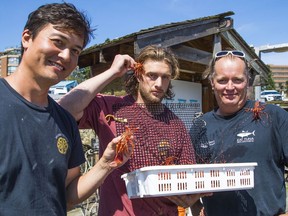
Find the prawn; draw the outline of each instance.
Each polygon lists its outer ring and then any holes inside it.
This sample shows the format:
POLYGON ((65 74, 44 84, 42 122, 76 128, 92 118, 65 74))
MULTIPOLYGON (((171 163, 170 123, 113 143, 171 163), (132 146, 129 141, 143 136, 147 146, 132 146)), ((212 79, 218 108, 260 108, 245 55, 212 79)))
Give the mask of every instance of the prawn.
POLYGON ((127 126, 125 126, 125 131, 122 133, 120 141, 116 144, 116 154, 114 160, 117 164, 119 164, 123 162, 123 158, 124 154, 129 153, 129 148, 131 145, 132 149, 132 153, 135 145, 133 139, 133 135, 136 130, 138 130, 138 128, 130 128, 127 126))

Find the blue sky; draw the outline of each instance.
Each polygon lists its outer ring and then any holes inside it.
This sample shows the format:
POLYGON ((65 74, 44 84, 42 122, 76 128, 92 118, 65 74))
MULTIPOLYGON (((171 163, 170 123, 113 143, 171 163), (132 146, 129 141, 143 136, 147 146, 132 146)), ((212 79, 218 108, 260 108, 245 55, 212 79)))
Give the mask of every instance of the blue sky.
MULTIPOLYGON (((92 25, 96 28, 95 37, 87 47, 104 42, 107 38, 113 39, 148 28, 173 22, 177 22, 209 16, 229 11, 233 11, 234 27, 237 31, 249 45, 260 46, 262 45, 288 43, 288 26, 287 17, 288 1, 284 0, 180 0, 65 0, 72 3, 90 17, 92 25)), ((42 4, 63 1, 39 0, 9 0, 1 2, 0 15, 0 24, 1 28, 0 35, 0 51, 10 47, 20 46, 21 33, 27 18, 28 14, 42 4)), ((288 65, 288 52, 280 53, 272 53, 262 54, 262 60, 267 64, 281 64, 288 65)))

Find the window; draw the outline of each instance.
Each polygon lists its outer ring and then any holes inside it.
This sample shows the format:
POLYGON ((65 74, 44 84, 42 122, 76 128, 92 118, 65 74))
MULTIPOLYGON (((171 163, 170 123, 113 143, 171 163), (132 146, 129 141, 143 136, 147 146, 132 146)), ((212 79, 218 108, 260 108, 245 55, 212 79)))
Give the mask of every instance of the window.
POLYGON ((8 66, 8 71, 7 75, 11 75, 17 68, 17 66, 8 66))
POLYGON ((8 60, 8 65, 13 65, 11 64, 15 65, 18 65, 19 63, 19 58, 17 57, 9 57, 8 60))

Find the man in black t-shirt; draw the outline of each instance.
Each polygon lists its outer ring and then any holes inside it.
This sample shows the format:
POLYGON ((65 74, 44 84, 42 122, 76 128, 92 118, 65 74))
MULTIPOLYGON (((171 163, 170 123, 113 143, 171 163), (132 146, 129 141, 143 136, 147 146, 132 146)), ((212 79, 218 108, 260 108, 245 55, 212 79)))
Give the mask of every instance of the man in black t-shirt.
MULTIPOLYGON (((0 120, 1 124, 0 137, 0 215, 11 216, 66 216, 68 208, 82 201, 90 196, 113 170, 125 163, 131 154, 131 149, 123 156, 123 162, 118 164, 114 162, 116 145, 120 137, 115 138, 110 142, 98 163, 87 173, 83 176, 80 175, 80 166, 85 160, 83 153, 80 136, 76 122, 71 115, 48 96, 49 87, 66 78, 74 69, 77 65, 79 54, 88 42, 91 32, 90 25, 85 16, 76 9, 72 4, 64 3, 59 4, 55 3, 42 6, 30 14, 22 34, 22 58, 19 66, 13 74, 0 80, 0 120)), ((129 65, 131 58, 127 58, 120 66, 124 64, 129 65)))
POLYGON ((247 93, 249 77, 248 73, 249 69, 243 51, 221 51, 216 54, 206 72, 212 86, 218 105, 214 110, 194 119, 195 127, 191 129, 191 136, 195 151, 198 163, 228 163, 257 162, 258 165, 254 171, 255 188, 248 190, 244 190, 224 192, 216 192, 210 197, 204 197, 203 200, 205 211, 205 215, 221 216, 226 215, 249 215, 253 216, 258 215, 279 215, 285 213, 286 201, 286 193, 284 175, 284 166, 288 164, 288 113, 283 109, 274 105, 263 104, 258 101, 247 100, 247 93))

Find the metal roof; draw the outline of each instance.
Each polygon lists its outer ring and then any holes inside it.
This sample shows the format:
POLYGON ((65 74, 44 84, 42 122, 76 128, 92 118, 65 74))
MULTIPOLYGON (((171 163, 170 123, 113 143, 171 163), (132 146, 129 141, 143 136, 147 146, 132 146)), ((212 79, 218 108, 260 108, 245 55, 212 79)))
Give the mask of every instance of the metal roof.
POLYGON ((58 87, 64 87, 68 86, 72 84, 78 84, 76 80, 63 80, 65 81, 60 81, 60 82, 52 86, 51 87, 51 88, 58 87))

